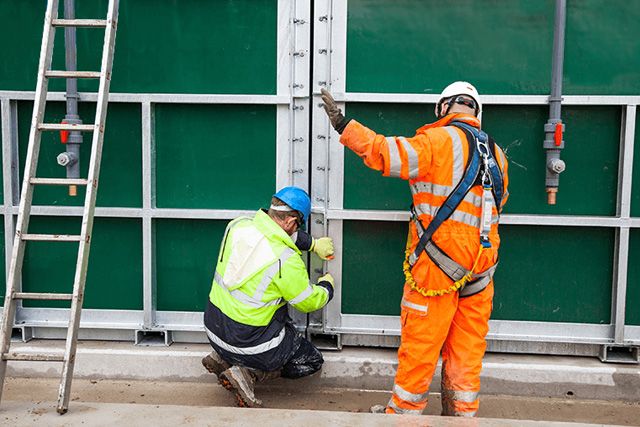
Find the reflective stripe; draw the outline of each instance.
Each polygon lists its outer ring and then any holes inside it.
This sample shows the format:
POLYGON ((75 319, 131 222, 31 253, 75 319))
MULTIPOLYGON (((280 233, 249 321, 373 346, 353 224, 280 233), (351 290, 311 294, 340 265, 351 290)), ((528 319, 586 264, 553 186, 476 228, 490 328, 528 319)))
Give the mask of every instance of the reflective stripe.
POLYGON ((387 144, 389 152, 389 176, 394 177, 400 177, 401 171, 401 160, 399 151, 394 137, 386 137, 387 144))
POLYGON ((444 389, 442 392, 442 398, 448 400, 469 403, 474 403, 478 398, 479 392, 475 391, 471 391, 451 390, 444 389))
POLYGON ((482 197, 475 194, 470 191, 466 195, 463 200, 479 208, 482 208, 482 197))
MULTIPOLYGON (((451 214, 448 220, 452 220, 466 224, 479 229, 480 222, 479 218, 471 214, 457 210, 451 214)), ((431 205, 427 203, 420 203, 415 207, 417 215, 427 214, 425 215, 435 216, 439 208, 431 205)))
POLYGON ((257 300, 241 291, 238 289, 231 291, 226 287, 222 278, 217 271, 214 274, 214 280, 222 289, 230 294, 233 298, 242 303, 250 306, 254 308, 261 308, 276 305, 282 304, 282 297, 268 302, 264 302, 257 300))
POLYGON ((299 303, 303 301, 311 295, 312 295, 314 291, 313 287, 310 285, 306 288, 299 294, 296 297, 289 301, 290 304, 294 305, 299 303))
POLYGON ((448 132, 452 140, 452 155, 453 159, 452 180, 452 186, 456 186, 462 178, 465 170, 464 165, 464 159, 462 142, 460 136, 456 130, 452 127, 445 127, 444 129, 448 132))
POLYGON ((401 408, 396 405, 391 398, 387 406, 394 410, 395 414, 408 414, 421 415, 423 411, 421 410, 413 410, 401 408))
POLYGON ((408 162, 408 170, 409 178, 414 179, 418 177, 419 173, 419 161, 417 153, 414 148, 411 144, 407 139, 403 137, 399 137, 399 141, 400 140, 407 154, 408 162))
POLYGON ((403 306, 427 313, 428 309, 428 305, 421 305, 410 302, 403 298, 401 304, 403 306))
POLYGON ((492 272, 485 277, 481 279, 466 285, 459 291, 459 295, 461 298, 464 297, 472 296, 480 292, 486 288, 491 281, 492 276, 492 272))
POLYGON ((279 259, 274 262, 264 273, 260 283, 258 285, 254 294, 253 293, 253 298, 258 301, 261 301, 268 287, 271 283, 274 276, 281 266, 285 264, 289 257, 293 255, 295 251, 287 246, 282 253, 279 259))
POLYGON ((453 187, 425 182, 417 182, 413 184, 412 183, 411 188, 413 195, 423 192, 432 194, 436 196, 442 196, 446 197, 453 191, 453 187))
POLYGON ((411 393, 405 390, 397 384, 394 383, 393 392, 396 396, 405 401, 416 403, 423 403, 427 401, 428 391, 423 393, 417 394, 411 393))
POLYGON ((284 327, 277 336, 266 342, 252 347, 238 347, 228 344, 218 337, 211 331, 205 327, 205 330, 207 335, 211 341, 221 348, 232 353, 244 355, 251 355, 260 354, 270 350, 278 346, 283 340, 285 336, 285 329, 284 327))

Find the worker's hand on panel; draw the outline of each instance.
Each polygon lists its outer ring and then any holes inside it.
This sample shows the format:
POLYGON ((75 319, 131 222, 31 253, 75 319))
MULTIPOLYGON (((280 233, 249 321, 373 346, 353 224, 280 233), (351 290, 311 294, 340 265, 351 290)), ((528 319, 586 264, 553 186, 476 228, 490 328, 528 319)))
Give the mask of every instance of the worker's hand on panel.
POLYGON ((328 273, 322 276, 318 279, 318 283, 325 281, 326 282, 331 283, 329 284, 333 287, 331 288, 335 288, 334 279, 331 274, 328 273))
POLYGON ((321 92, 322 100, 324 104, 324 108, 334 129, 339 133, 342 133, 348 121, 342 113, 342 112, 336 103, 330 92, 323 88, 322 87, 321 92))
POLYGON ((311 247, 311 251, 315 253, 323 260, 332 260, 334 257, 334 251, 333 240, 329 237, 321 237, 323 238, 314 239, 311 247))

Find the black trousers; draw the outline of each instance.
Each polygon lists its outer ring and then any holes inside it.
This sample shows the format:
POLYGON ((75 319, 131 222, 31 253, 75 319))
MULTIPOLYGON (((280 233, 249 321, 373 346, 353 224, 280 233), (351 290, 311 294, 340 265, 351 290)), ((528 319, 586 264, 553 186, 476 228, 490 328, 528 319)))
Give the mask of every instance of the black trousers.
POLYGON ((247 355, 236 354, 225 350, 219 347, 210 341, 212 346, 224 360, 233 365, 238 365, 265 371, 270 371, 281 370, 281 376, 285 378, 295 379, 310 375, 320 370, 324 361, 322 354, 312 343, 299 334, 291 323, 286 323, 285 328, 286 337, 282 345, 292 346, 285 357, 281 357, 282 353, 279 348, 275 348, 263 354, 247 355))

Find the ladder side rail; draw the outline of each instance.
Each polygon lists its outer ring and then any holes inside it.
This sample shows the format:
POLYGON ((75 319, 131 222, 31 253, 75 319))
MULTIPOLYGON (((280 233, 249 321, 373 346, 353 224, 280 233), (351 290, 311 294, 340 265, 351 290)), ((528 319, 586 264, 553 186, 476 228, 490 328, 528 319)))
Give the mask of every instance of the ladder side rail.
POLYGON ((84 288, 87 271, 97 191, 107 110, 117 24, 118 12, 118 0, 110 0, 104 40, 100 83, 96 110, 95 125, 96 129, 93 133, 91 155, 87 179, 88 183, 86 192, 81 234, 83 238, 79 245, 73 292, 74 296, 71 303, 70 318, 65 349, 65 362, 62 369, 62 376, 59 391, 57 411, 62 414, 67 412, 70 394, 70 388, 75 362, 77 339, 84 293, 84 288))
MULTIPOLYGON (((25 244, 21 239, 21 233, 28 229, 33 193, 33 188, 29 181, 36 171, 41 139, 41 133, 38 129, 38 124, 43 120, 48 89, 48 81, 44 74, 51 66, 55 34, 55 28, 52 24, 52 20, 57 18, 59 0, 48 0, 44 23, 33 112, 25 168, 14 241, 8 275, 7 274, 5 303, 2 318, 0 346, 0 355, 8 352, 16 310, 16 302, 12 298, 18 280, 22 273, 25 244)), ((7 360, 0 360, 0 400, 6 373, 7 360)))

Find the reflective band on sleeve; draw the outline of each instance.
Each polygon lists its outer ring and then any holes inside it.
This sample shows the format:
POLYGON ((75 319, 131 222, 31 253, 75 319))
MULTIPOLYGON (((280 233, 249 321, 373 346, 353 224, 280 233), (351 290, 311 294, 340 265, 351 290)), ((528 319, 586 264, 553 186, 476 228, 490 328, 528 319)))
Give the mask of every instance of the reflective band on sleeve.
POLYGON ((285 336, 285 329, 284 327, 277 336, 266 342, 252 347, 237 347, 226 343, 207 328, 205 328, 207 335, 211 341, 221 348, 232 353, 244 355, 251 355, 260 354, 270 350, 278 346, 283 340, 285 336))
POLYGON ((416 403, 423 403, 427 401, 428 391, 423 393, 417 394, 411 393, 405 390, 397 384, 394 383, 393 392, 396 396, 405 401, 416 403))
POLYGON ((411 144, 407 139, 403 137, 399 137, 399 138, 407 154, 408 162, 408 170, 409 178, 414 179, 418 177, 419 173, 419 160, 418 155, 414 148, 411 144))
POLYGON ((399 407, 394 403, 392 399, 391 399, 388 404, 388 408, 389 407, 394 410, 395 414, 404 414, 421 415, 423 411, 421 410, 416 410, 404 409, 399 407))
POLYGON ((403 306, 427 313, 428 309, 428 305, 421 305, 410 302, 403 298, 401 304, 403 306))
POLYGON ((478 398, 479 392, 470 391, 450 390, 442 390, 442 398, 448 400, 469 403, 475 402, 478 398))
POLYGON ((288 247, 282 252, 279 261, 277 260, 270 266, 268 268, 264 273, 260 283, 259 283, 253 296, 255 300, 261 301, 268 287, 271 283, 273 278, 278 271, 281 266, 285 264, 289 257, 293 255, 296 252, 292 249, 288 247))
POLYGON ((456 186, 461 180, 465 171, 464 162, 463 148, 461 139, 456 129, 452 127, 443 127, 449 134, 452 140, 452 154, 453 158, 452 181, 452 186, 456 186))
POLYGON ((401 160, 399 151, 394 137, 386 137, 387 144, 389 152, 389 176, 394 177, 400 177, 401 171, 401 160))
POLYGON ((296 297, 289 301, 290 304, 294 305, 299 303, 303 301, 307 298, 312 294, 314 290, 312 286, 310 285, 299 294, 296 297))

